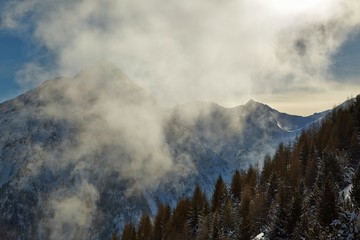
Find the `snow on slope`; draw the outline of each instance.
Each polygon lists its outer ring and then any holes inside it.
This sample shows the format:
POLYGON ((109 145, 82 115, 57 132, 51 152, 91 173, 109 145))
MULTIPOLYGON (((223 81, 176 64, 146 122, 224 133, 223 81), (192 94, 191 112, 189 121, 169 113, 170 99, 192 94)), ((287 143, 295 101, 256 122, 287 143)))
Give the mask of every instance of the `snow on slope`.
POLYGON ((278 123, 286 129, 298 129, 316 120, 314 116, 303 118, 280 113, 266 105, 251 101, 246 105, 228 109, 212 103, 191 103, 178 106, 170 111, 161 109, 151 95, 131 81, 120 70, 105 62, 83 71, 72 79, 60 78, 47 81, 39 87, 12 100, 0 104, 0 234, 3 238, 12 239, 20 237, 42 239, 55 238, 61 235, 64 226, 71 225, 67 231, 68 240, 79 235, 91 239, 108 239, 112 231, 126 221, 138 219, 142 211, 154 214, 158 203, 162 202, 174 205, 178 199, 184 196, 190 196, 197 183, 210 195, 217 177, 221 174, 228 183, 235 168, 245 169, 251 164, 262 161, 264 155, 272 151, 280 141, 293 139, 297 134, 278 127, 278 123), (62 210, 73 213, 74 218, 67 218, 61 214, 62 210), (80 219, 83 225, 78 225, 80 219))

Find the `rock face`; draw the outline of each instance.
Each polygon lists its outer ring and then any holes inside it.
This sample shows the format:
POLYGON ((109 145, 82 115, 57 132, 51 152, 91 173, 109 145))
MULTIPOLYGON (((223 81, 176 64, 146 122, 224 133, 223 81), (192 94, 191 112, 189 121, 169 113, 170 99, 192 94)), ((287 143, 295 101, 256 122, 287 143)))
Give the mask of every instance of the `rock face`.
POLYGON ((293 116, 279 112, 266 105, 251 100, 244 106, 228 109, 212 103, 188 103, 169 110, 159 107, 151 95, 131 81, 119 70, 110 64, 103 62, 83 71, 73 78, 60 78, 47 81, 39 87, 16 98, 0 104, 0 239, 109 239, 112 231, 131 219, 136 221, 143 210, 154 214, 160 201, 173 205, 180 197, 190 195, 197 183, 210 195, 215 179, 221 174, 227 181, 235 168, 246 169, 250 164, 261 163, 265 154, 271 152, 279 142, 292 140, 301 129, 320 119, 325 113, 304 117, 293 116))

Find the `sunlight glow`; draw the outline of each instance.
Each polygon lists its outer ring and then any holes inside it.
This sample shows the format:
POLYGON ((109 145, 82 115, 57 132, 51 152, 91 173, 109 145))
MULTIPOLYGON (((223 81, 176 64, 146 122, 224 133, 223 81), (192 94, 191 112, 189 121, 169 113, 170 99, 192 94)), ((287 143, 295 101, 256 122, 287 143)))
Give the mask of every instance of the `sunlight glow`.
POLYGON ((263 4, 269 9, 273 10, 278 13, 287 15, 289 14, 293 15, 316 11, 326 8, 328 8, 339 2, 339 0, 261 0, 262 4, 263 4))

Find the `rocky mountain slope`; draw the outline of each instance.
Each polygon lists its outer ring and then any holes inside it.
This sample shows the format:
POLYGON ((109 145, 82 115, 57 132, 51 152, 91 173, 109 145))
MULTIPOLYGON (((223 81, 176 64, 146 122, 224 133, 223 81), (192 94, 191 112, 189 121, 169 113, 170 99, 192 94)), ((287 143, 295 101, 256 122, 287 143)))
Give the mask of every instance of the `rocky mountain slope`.
POLYGON ((299 131, 322 118, 326 112, 306 117, 294 116, 278 112, 266 105, 252 101, 243 106, 228 109, 213 103, 189 103, 167 110, 160 107, 149 93, 130 80, 119 70, 110 64, 102 62, 83 71, 73 78, 60 78, 47 81, 37 88, 0 104, 0 239, 108 239, 113 231, 129 220, 136 221, 143 210, 154 214, 158 203, 163 202, 173 205, 181 196, 189 196, 197 183, 209 194, 218 175, 228 179, 236 168, 246 169, 251 164, 261 163, 265 153, 271 153, 279 142, 293 140, 299 131))

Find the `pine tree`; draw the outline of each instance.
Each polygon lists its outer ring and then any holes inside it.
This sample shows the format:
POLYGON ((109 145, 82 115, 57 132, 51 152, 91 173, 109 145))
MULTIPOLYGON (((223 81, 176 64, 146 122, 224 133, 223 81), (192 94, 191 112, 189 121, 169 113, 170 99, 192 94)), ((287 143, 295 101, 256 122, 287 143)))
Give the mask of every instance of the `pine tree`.
POLYGON ((187 222, 187 218, 190 207, 190 201, 187 199, 182 199, 180 200, 179 200, 177 205, 172 215, 172 216, 166 225, 165 230, 165 239, 170 239, 174 240, 178 239, 180 240, 187 239, 189 234, 190 234, 188 229, 187 222))
POLYGON ((122 235, 121 240, 137 240, 136 231, 136 230, 133 224, 132 224, 129 223, 125 224, 122 235))
POLYGON ((210 239, 213 240, 219 240, 221 237, 221 232, 220 219, 220 215, 218 211, 213 212, 215 213, 211 213, 212 215, 212 225, 210 235, 210 239))
POLYGON ((350 195, 352 203, 359 209, 360 209, 360 163, 353 177, 352 184, 352 188, 350 192, 350 195))
POLYGON ((198 236, 198 240, 205 240, 212 239, 211 235, 212 231, 213 224, 212 226, 213 221, 212 214, 208 214, 206 215, 202 215, 200 216, 199 231, 198 236))
POLYGON ((260 184, 263 188, 268 181, 268 180, 272 174, 274 169, 272 160, 269 154, 266 154, 264 158, 263 168, 262 168, 260 180, 260 184))
POLYGON ((215 187, 213 194, 211 203, 212 203, 211 209, 213 213, 214 212, 219 209, 224 199, 225 195, 227 195, 227 189, 225 184, 221 176, 219 176, 216 182, 215 187))
POLYGON ((164 236, 165 228, 165 226, 170 218, 171 214, 170 207, 167 205, 165 205, 161 204, 158 209, 157 215, 155 216, 154 225, 154 239, 157 240, 162 240, 164 236))
POLYGON ((140 240, 152 240, 153 238, 153 227, 149 216, 147 213, 143 213, 143 214, 140 220, 137 233, 137 239, 140 240))
POLYGON ((221 231, 222 235, 228 237, 232 239, 235 231, 236 212, 232 201, 231 200, 230 196, 222 205, 219 212, 220 214, 220 221, 221 231))
POLYGON ((305 174, 305 179, 304 177, 306 187, 310 188, 311 190, 314 185, 316 180, 317 174, 318 168, 317 170, 317 165, 315 157, 315 153, 312 153, 310 157, 309 158, 308 163, 306 167, 305 174))
POLYGON ((250 225, 253 230, 254 234, 256 234, 262 232, 262 228, 268 221, 268 214, 269 206, 267 201, 266 196, 265 190, 261 189, 259 189, 250 204, 250 210, 249 214, 251 222, 250 225))
POLYGON ((317 207, 318 193, 313 191, 306 192, 306 190, 303 194, 304 198, 301 211, 302 213, 299 220, 296 224, 295 228, 290 238, 295 240, 313 239, 321 239, 321 227, 318 218, 318 211, 317 207))
POLYGON ((338 191, 339 193, 338 188, 335 183, 333 177, 329 176, 325 178, 323 185, 320 189, 319 196, 318 204, 319 216, 320 223, 321 223, 323 227, 329 227, 333 220, 334 221, 338 216, 338 191))
POLYGON ((114 240, 118 240, 117 234, 115 231, 112 235, 112 238, 110 239, 114 240))
POLYGON ((201 216, 207 213, 208 209, 208 205, 207 200, 204 193, 201 190, 199 186, 196 186, 190 204, 190 208, 188 212, 188 223, 192 238, 196 238, 198 236, 200 225, 200 220, 201 216))
POLYGON ((250 165, 247 171, 244 175, 244 177, 242 182, 243 186, 248 185, 251 191, 251 193, 252 197, 255 193, 256 188, 257 184, 258 173, 258 169, 250 165))
POLYGON ((272 204, 272 207, 270 211, 269 217, 269 221, 267 229, 267 235, 269 239, 287 239, 289 236, 287 232, 287 222, 288 218, 287 205, 287 196, 284 184, 283 182, 279 187, 279 191, 275 200, 272 204))
POLYGON ((278 189, 278 181, 277 177, 275 173, 273 173, 270 178, 268 185, 267 192, 267 197, 268 205, 270 206, 271 203, 275 200, 278 189))
POLYGON ((334 235, 337 239, 360 239, 360 229, 356 226, 356 222, 358 218, 358 214, 355 210, 353 206, 349 201, 345 201, 342 205, 340 210, 339 219, 334 221, 332 224, 335 227, 336 231, 334 235))
POLYGON ((251 238, 251 228, 250 211, 251 195, 251 191, 249 186, 245 186, 244 189, 244 191, 242 195, 242 199, 240 205, 240 218, 241 216, 240 229, 241 239, 246 240, 252 239, 251 238))
POLYGON ((302 192, 303 187, 301 186, 300 186, 295 191, 292 199, 289 213, 287 221, 287 236, 291 236, 296 226, 300 219, 300 217, 302 213, 303 195, 303 190, 302 192))
POLYGON ((236 201, 240 201, 241 199, 242 184, 241 181, 241 175, 240 171, 236 170, 232 178, 231 187, 231 193, 236 201))

